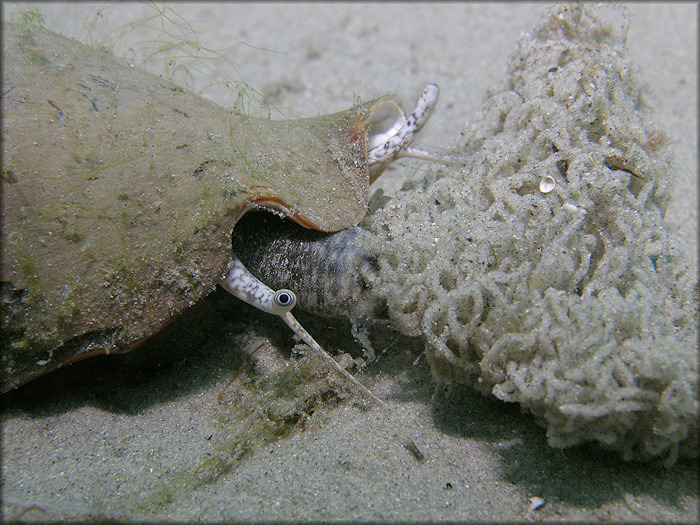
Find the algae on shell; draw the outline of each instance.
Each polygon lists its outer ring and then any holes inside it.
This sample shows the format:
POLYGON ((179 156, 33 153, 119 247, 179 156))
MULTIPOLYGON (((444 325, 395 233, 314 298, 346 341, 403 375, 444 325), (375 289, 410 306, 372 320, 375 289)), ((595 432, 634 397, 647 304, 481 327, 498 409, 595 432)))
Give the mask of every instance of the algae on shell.
POLYGON ((366 212, 370 179, 367 163, 367 133, 375 109, 401 111, 397 102, 387 96, 337 114, 296 120, 266 120, 235 114, 168 81, 127 64, 110 54, 29 24, 4 24, 2 122, 3 154, 2 335, 5 390, 79 355, 123 351, 150 335, 216 287, 230 258, 230 234, 237 220, 248 208, 262 206, 276 209, 308 227, 331 232, 357 224, 366 212))

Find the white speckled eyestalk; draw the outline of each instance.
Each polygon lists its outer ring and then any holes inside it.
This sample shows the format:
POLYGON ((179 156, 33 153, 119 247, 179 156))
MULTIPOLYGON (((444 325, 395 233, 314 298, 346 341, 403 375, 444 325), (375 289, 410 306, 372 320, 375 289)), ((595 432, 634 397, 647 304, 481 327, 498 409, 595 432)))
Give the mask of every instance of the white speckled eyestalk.
POLYGON ((434 154, 412 149, 410 145, 430 117, 437 101, 439 93, 438 85, 430 83, 426 86, 413 111, 393 136, 391 136, 376 146, 371 148, 368 153, 368 160, 371 170, 377 165, 385 165, 402 156, 409 156, 421 158, 425 155, 429 156, 430 161, 434 159, 434 154))
POLYGON ((238 259, 234 257, 230 265, 227 276, 221 283, 224 288, 236 297, 257 308, 273 315, 282 315, 293 309, 296 303, 296 295, 289 290, 283 289, 276 292, 253 276, 238 259))
POLYGON ((230 264, 226 277, 221 281, 221 285, 230 293, 247 303, 265 312, 280 316, 285 323, 308 345, 319 354, 337 371, 375 401, 382 406, 386 406, 384 402, 377 397, 337 363, 303 327, 294 317, 290 311, 296 305, 296 295, 291 291, 285 289, 274 291, 251 274, 246 268, 241 261, 234 256, 230 264))

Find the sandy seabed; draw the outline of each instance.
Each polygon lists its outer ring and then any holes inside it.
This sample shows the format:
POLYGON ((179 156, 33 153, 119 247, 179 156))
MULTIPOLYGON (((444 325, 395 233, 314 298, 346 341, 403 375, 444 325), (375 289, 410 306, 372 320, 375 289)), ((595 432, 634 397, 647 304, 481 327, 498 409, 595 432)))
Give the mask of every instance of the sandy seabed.
MULTIPOLYGON (((241 349, 266 341, 286 357, 295 342, 282 323, 224 297, 215 297, 200 305, 134 355, 85 361, 3 397, 3 519, 44 520, 110 518, 189 520, 399 520, 406 521, 467 520, 696 521, 698 514, 697 462, 681 461, 668 471, 659 464, 628 463, 585 446, 561 451, 547 447, 545 432, 516 407, 458 388, 448 393, 435 387, 417 341, 384 334, 370 337, 380 359, 360 374, 362 381, 389 404, 389 411, 369 406, 355 396, 316 406, 308 420, 280 439, 267 440, 196 486, 187 484, 195 469, 220 453, 222 416, 216 397, 243 361, 241 349), (425 457, 419 459, 404 446, 409 437, 425 457)), ((349 108, 356 96, 364 100, 392 91, 410 106, 428 81, 442 87, 437 110, 420 138, 430 147, 449 147, 479 107, 488 88, 502 78, 519 33, 533 27, 543 4, 374 4, 181 4, 176 11, 196 29, 202 46, 220 48, 243 41, 233 51, 241 76, 285 111, 306 116, 349 108)), ((654 93, 655 121, 674 138, 676 188, 666 217, 666 230, 686 243, 697 267, 697 4, 629 4, 628 48, 654 93)), ((301 320, 331 352, 346 351, 361 355, 347 324, 299 314, 301 320)), ((80 21, 97 9, 91 5, 42 5, 48 28, 68 33, 81 31, 80 21)), ((421 177, 421 164, 405 160, 382 177, 385 191, 396 190, 407 179, 421 177)), ((148 16, 150 8, 132 5, 111 15, 113 23, 148 16)), ((5 17, 17 6, 5 3, 5 17)))

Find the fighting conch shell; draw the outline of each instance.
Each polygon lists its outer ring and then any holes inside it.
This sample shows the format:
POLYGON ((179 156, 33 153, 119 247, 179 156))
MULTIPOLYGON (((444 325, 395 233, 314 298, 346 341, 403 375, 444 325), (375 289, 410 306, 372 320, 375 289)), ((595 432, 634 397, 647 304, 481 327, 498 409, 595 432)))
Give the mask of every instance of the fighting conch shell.
MULTIPOLYGON (((108 52, 91 48, 38 27, 4 24, 2 119, 2 354, 5 392, 55 367, 92 355, 129 350, 231 277, 236 261, 230 250, 230 235, 239 217, 255 206, 273 209, 307 227, 325 231, 337 231, 357 224, 366 212, 370 184, 396 156, 432 156, 410 149, 410 142, 431 112, 438 88, 430 84, 414 114, 407 118, 395 98, 383 97, 337 114, 297 120, 264 120, 233 113, 166 80, 123 63, 108 52)), ((226 288, 242 290, 240 280, 226 288)))

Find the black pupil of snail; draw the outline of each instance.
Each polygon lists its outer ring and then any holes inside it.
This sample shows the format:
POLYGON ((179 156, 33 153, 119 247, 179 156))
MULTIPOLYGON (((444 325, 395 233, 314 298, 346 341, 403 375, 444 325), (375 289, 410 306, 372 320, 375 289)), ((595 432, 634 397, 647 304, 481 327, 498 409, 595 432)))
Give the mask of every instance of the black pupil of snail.
POLYGON ((285 292, 282 292, 275 295, 275 302, 280 306, 286 306, 290 305, 293 301, 293 297, 289 293, 285 292))

